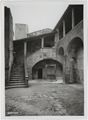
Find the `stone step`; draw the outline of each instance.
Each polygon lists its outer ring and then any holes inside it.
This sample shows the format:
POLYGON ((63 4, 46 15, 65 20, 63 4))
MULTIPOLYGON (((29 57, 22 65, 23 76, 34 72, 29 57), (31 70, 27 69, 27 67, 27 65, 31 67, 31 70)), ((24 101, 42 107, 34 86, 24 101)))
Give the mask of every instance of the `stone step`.
POLYGON ((19 83, 9 83, 9 86, 18 85, 25 85, 25 83, 21 83, 23 82, 19 83))
POLYGON ((14 75, 9 78, 23 78, 25 76, 20 75, 22 76, 14 76, 14 75))
POLYGON ((16 64, 14 64, 13 67, 19 66, 23 66, 23 62, 22 64, 18 63, 16 64))
POLYGON ((23 68, 25 67, 18 66, 17 67, 13 67, 13 69, 16 69, 23 68))
POLYGON ((18 77, 24 77, 22 73, 22 75, 20 74, 12 74, 11 77, 15 76, 18 77))
POLYGON ((16 73, 20 72, 21 73, 25 71, 23 70, 13 70, 12 73, 16 73))
POLYGON ((24 84, 26 83, 24 82, 9 82, 10 87, 12 85, 24 84))
POLYGON ((25 77, 23 76, 19 77, 15 76, 11 76, 10 79, 23 79, 25 77))
POLYGON ((13 78, 15 77, 9 79, 12 80, 23 80, 25 78, 23 77, 19 78, 21 77, 17 78, 13 78))
POLYGON ((10 81, 24 81, 24 79, 10 79, 10 81))
POLYGON ((23 73, 25 71, 23 70, 14 70, 10 73, 23 73))
POLYGON ((20 79, 24 79, 24 77, 14 77, 14 76, 9 79, 17 79, 15 80, 20 79))
POLYGON ((21 69, 13 69, 13 72, 20 71, 24 72, 23 71, 25 70, 21 69))
POLYGON ((28 85, 25 84, 24 77, 24 71, 23 62, 22 64, 18 63, 16 64, 14 64, 12 70, 10 79, 9 84, 7 88, 14 88, 21 87, 25 87, 28 85))
POLYGON ((5 87, 6 89, 15 88, 24 88, 29 86, 25 84, 26 85, 15 85, 9 86, 9 85, 5 87))
POLYGON ((24 83, 24 80, 13 80, 15 81, 11 80, 8 82, 13 83, 24 83))
POLYGON ((16 75, 20 76, 18 75, 25 75, 23 74, 24 72, 19 73, 21 72, 14 72, 10 74, 12 75, 11 76, 16 75))
POLYGON ((14 69, 19 68, 24 68, 24 66, 13 66, 13 68, 16 68, 14 69))
POLYGON ((13 78, 9 80, 12 81, 24 81, 24 78, 19 79, 21 78, 18 79, 17 77, 17 79, 13 78))

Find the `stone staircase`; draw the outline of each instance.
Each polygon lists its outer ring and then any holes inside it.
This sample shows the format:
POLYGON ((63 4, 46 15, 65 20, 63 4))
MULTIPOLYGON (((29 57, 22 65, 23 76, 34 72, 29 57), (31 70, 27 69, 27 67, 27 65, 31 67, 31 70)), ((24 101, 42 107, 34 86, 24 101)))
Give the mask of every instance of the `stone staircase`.
POLYGON ((28 86, 25 81, 24 72, 24 65, 21 63, 15 63, 17 64, 13 64, 11 74, 9 83, 7 88, 14 88, 23 87, 27 87, 28 86))

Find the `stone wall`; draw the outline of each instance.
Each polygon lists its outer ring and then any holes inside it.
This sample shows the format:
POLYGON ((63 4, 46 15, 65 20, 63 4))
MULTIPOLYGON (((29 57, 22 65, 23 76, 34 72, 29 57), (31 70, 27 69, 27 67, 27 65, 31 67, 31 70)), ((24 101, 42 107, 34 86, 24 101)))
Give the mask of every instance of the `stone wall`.
POLYGON ((80 81, 77 81, 83 83, 84 76, 83 73, 83 67, 84 69, 83 60, 83 49, 81 47, 77 54, 77 64, 78 76, 80 81))
POLYGON ((17 23, 15 25, 15 40, 26 38, 27 38, 28 28, 29 27, 25 24, 21 24, 17 23))
MULTIPOLYGON (((27 45, 27 58, 26 60, 28 73, 29 75, 29 79, 32 79, 32 75, 34 78, 38 78, 38 74, 39 70, 36 69, 40 69, 40 73, 42 71, 43 77, 45 79, 49 77, 46 74, 47 69, 49 74, 53 72, 56 70, 55 74, 57 79, 59 78, 57 77, 63 77, 65 82, 68 83, 73 83, 78 82, 82 83, 83 81, 83 40, 84 42, 83 33, 83 6, 81 5, 70 5, 67 9, 66 11, 58 22, 54 29, 53 30, 47 29, 38 31, 28 34, 28 37, 30 37, 26 39, 27 45), (40 64, 42 60, 44 64, 45 59, 46 60, 52 60, 57 62, 61 64, 62 68, 58 64, 54 63, 56 64, 56 68, 52 70, 52 66, 51 69, 49 66, 49 70, 42 64, 40 64), (34 67, 37 63, 38 64, 40 65, 34 70, 34 72, 32 71, 34 67), (46 35, 44 34, 47 33, 46 35), (48 44, 51 43, 53 44, 48 44), (41 69, 42 67, 42 70, 41 69)), ((18 26, 18 30, 17 33, 18 35, 21 31, 21 34, 24 35, 25 25, 22 29, 21 26, 18 26)), ((25 36, 21 37, 23 38, 25 36)), ((24 38, 23 42, 25 40, 24 38)), ((18 55, 20 56, 20 54, 18 55)), ((22 57, 18 57, 20 58, 22 57)))
MULTIPOLYGON (((74 28, 70 30, 72 31, 69 31, 60 41, 59 39, 59 35, 56 35, 59 33, 56 33, 55 37, 56 41, 56 46, 55 44, 56 48, 56 52, 57 56, 58 59, 60 55, 59 54, 59 49, 61 46, 64 50, 64 55, 60 57, 63 57, 64 63, 63 61, 63 65, 64 71, 63 69, 65 82, 78 82, 82 83, 83 79, 83 48, 80 48, 80 49, 77 54, 76 59, 77 59, 77 63, 75 63, 76 68, 73 69, 72 67, 71 58, 68 52, 68 48, 70 43, 73 39, 77 39, 77 38, 81 40, 79 41, 83 41, 83 21, 82 21, 75 26, 74 27, 74 28)), ((77 43, 75 44, 80 44, 78 43, 77 43)), ((72 51, 72 48, 71 49, 72 51)))
POLYGON ((56 38, 56 44, 55 47, 56 45, 56 50, 59 50, 60 47, 64 47, 63 48, 65 52, 66 55, 67 53, 67 49, 69 44, 71 40, 77 37, 81 39, 83 41, 84 40, 83 37, 83 21, 82 21, 76 25, 73 29, 70 29, 72 30, 68 32, 65 36, 66 37, 64 37, 60 40, 59 41, 59 37, 56 33, 55 38, 56 36, 55 40, 56 38))
POLYGON ((5 76, 6 86, 8 84, 10 76, 12 66, 13 62, 13 21, 11 13, 10 8, 5 7, 4 11, 5 9, 4 13, 5 11, 4 16, 5 14, 5 26, 4 31, 5 29, 5 76))

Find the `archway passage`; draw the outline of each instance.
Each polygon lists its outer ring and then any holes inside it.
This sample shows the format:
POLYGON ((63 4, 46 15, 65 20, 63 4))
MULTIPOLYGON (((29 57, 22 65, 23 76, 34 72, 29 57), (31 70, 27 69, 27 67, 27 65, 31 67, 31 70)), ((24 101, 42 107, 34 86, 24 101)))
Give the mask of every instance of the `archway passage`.
POLYGON ((63 77, 63 69, 62 64, 55 60, 49 59, 45 59, 41 61, 40 61, 33 66, 32 71, 32 79, 38 79, 49 80, 53 80, 51 81, 56 80, 60 77, 63 77))
POLYGON ((42 68, 39 68, 38 71, 38 79, 42 79, 42 68))
POLYGON ((69 62, 70 76, 70 81, 74 82, 78 82, 83 83, 83 43, 81 39, 80 38, 76 38, 74 39, 69 43, 68 50, 69 62))

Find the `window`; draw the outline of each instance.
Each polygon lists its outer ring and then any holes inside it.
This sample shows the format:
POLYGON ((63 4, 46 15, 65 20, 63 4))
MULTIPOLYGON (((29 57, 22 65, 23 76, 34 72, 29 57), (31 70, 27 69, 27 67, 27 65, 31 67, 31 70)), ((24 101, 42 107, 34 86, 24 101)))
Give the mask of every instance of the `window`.
POLYGON ((64 55, 64 50, 61 46, 59 49, 59 55, 64 55))
POLYGON ((53 47, 54 45, 54 36, 47 36, 49 37, 45 37, 44 40, 44 47, 53 47))

